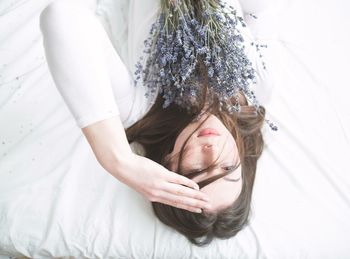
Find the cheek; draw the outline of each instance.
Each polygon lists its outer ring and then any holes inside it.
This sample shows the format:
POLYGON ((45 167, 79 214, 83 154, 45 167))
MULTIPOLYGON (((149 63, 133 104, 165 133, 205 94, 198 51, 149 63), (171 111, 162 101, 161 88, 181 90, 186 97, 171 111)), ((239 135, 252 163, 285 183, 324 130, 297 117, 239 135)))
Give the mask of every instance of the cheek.
POLYGON ((178 137, 176 139, 173 151, 174 154, 179 152, 180 151, 182 147, 189 135, 190 134, 186 131, 188 130, 184 130, 184 131, 180 133, 178 137))
POLYGON ((235 157, 239 155, 238 152, 238 148, 236 143, 232 135, 230 134, 227 140, 226 139, 226 143, 224 147, 225 149, 225 153, 230 156, 232 156, 233 153, 235 157))
POLYGON ((173 154, 179 153, 184 142, 185 141, 180 138, 182 137, 178 137, 176 140, 173 151, 173 154))
POLYGON ((208 185, 199 190, 207 194, 210 198, 210 202, 213 210, 217 210, 231 205, 237 198, 241 192, 242 186, 242 181, 235 183, 229 182, 222 179, 222 181, 208 185))
POLYGON ((178 136, 175 142, 174 148, 174 152, 179 152, 183 145, 187 139, 188 138, 193 134, 198 126, 197 123, 192 123, 186 126, 178 136))

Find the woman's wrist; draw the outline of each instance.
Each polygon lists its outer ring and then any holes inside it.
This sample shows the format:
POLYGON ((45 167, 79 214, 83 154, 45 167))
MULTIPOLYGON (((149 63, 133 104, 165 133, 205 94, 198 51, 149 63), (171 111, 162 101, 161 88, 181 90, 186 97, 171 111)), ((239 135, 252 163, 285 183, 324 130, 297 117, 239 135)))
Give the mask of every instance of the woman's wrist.
POLYGON ((126 137, 125 131, 118 115, 113 117, 94 123, 82 128, 82 130, 94 153, 96 158, 101 165, 103 167, 114 176, 118 178, 118 174, 121 174, 119 168, 125 167, 128 161, 133 158, 134 155, 126 137))
POLYGON ((128 172, 130 172, 132 167, 135 160, 135 154, 131 152, 126 154, 113 156, 113 159, 109 160, 99 161, 102 167, 121 182, 126 183, 127 176, 128 172))

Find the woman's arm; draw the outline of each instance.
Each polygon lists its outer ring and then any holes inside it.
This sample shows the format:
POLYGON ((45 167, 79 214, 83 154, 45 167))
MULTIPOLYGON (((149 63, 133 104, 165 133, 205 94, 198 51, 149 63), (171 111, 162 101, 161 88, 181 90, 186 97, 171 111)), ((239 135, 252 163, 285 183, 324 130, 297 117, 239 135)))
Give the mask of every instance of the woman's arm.
POLYGON ((117 170, 122 167, 124 161, 128 161, 132 159, 134 155, 128 142, 127 139, 124 128, 118 116, 103 120, 99 121, 83 128, 82 130, 94 153, 99 163, 109 172, 115 177, 119 179, 119 175, 124 172, 117 170))
POLYGON ((193 181, 185 177, 170 171, 157 163, 151 160, 133 153, 128 144, 123 126, 118 117, 114 117, 90 125, 82 129, 94 152, 99 162, 109 173, 122 182, 126 184, 146 197, 151 201, 158 202, 195 212, 201 212, 199 208, 205 208, 210 209, 209 198, 207 195, 199 191, 199 186, 193 181))
MULTIPOLYGON (((102 28, 97 28, 98 24, 89 10, 85 10, 86 7, 61 1, 52 3, 45 8, 40 16, 40 26, 43 37, 43 42, 47 61, 52 77, 59 92, 63 98, 75 120, 77 125, 81 128, 101 165, 105 167, 116 158, 116 152, 119 155, 132 153, 126 139, 124 130, 119 118, 119 110, 116 104, 104 57, 103 46, 97 37, 105 37, 107 40, 107 34, 104 36, 102 28), (118 136, 106 131, 109 131, 116 130, 118 136), (95 124, 102 121, 103 123, 95 124)), ((126 71, 119 71, 121 77, 125 76, 126 71)))
POLYGON ((77 125, 81 128, 98 121, 119 115, 119 110, 116 104, 104 57, 104 53, 103 46, 98 38, 108 37, 106 33, 104 35, 102 27, 86 7, 71 3, 66 2, 61 0, 50 4, 43 10, 40 16, 40 26, 43 37, 43 43, 47 62, 53 79, 58 90, 76 121, 77 125))
MULTIPOLYGON (((119 115, 119 111, 113 96, 113 91, 107 70, 103 51, 97 37, 107 37, 100 28, 94 26, 100 26, 94 16, 90 14, 88 10, 82 10, 65 2, 54 2, 43 11, 40 17, 40 24, 44 40, 44 46, 48 64, 55 84, 79 126, 82 130, 101 166, 117 179, 133 188, 144 195, 150 200, 172 205, 176 202, 178 207, 193 211, 205 205, 203 199, 207 196, 198 190, 198 185, 193 181, 187 178, 169 171, 162 166, 146 158, 137 155, 132 152, 127 140, 125 132, 119 115)), ((121 78, 125 77, 126 69, 118 70, 121 78)))

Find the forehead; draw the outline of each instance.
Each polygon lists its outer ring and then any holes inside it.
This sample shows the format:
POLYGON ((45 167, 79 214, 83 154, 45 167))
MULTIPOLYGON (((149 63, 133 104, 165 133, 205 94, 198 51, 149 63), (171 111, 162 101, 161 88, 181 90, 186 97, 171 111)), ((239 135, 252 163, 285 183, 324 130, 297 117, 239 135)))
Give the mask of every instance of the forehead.
MULTIPOLYGON (((209 184, 201 188, 200 190, 205 193, 210 197, 210 202, 212 206, 212 211, 216 211, 227 207, 233 204, 241 192, 242 186, 241 167, 239 166, 234 172, 228 175, 224 176, 209 184), (230 181, 225 180, 226 178, 231 179, 240 179, 236 182, 230 181)), ((193 178, 194 181, 198 182, 198 179, 193 178)))

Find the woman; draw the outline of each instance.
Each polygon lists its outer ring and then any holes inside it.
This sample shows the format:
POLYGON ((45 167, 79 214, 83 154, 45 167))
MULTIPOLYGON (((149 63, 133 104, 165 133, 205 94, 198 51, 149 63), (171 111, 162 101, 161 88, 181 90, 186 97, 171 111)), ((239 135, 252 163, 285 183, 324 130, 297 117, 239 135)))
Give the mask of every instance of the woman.
POLYGON ((213 98, 209 103, 208 72, 201 60, 195 68, 195 73, 201 80, 193 84, 199 84, 201 91, 200 98, 194 102, 190 112, 173 102, 164 109, 164 98, 159 94, 150 99, 145 98, 146 88, 133 88, 129 72, 111 43, 106 32, 93 14, 81 6, 61 1, 50 4, 41 14, 41 26, 47 60, 52 76, 59 91, 90 145, 97 159, 103 168, 116 178, 145 196, 151 201, 155 214, 160 220, 183 234, 193 243, 199 245, 208 244, 214 237, 227 238, 235 235, 247 222, 250 209, 250 203, 256 168, 256 163, 262 152, 263 140, 260 130, 264 121, 265 109, 261 106, 258 113, 248 105, 245 95, 241 93, 240 98, 230 100, 234 105, 237 101, 241 106, 241 112, 233 114, 221 109, 220 100, 213 98), (133 153, 129 143, 138 142, 144 149, 143 156, 133 153), (206 238, 202 241, 198 240, 201 236, 206 238))

